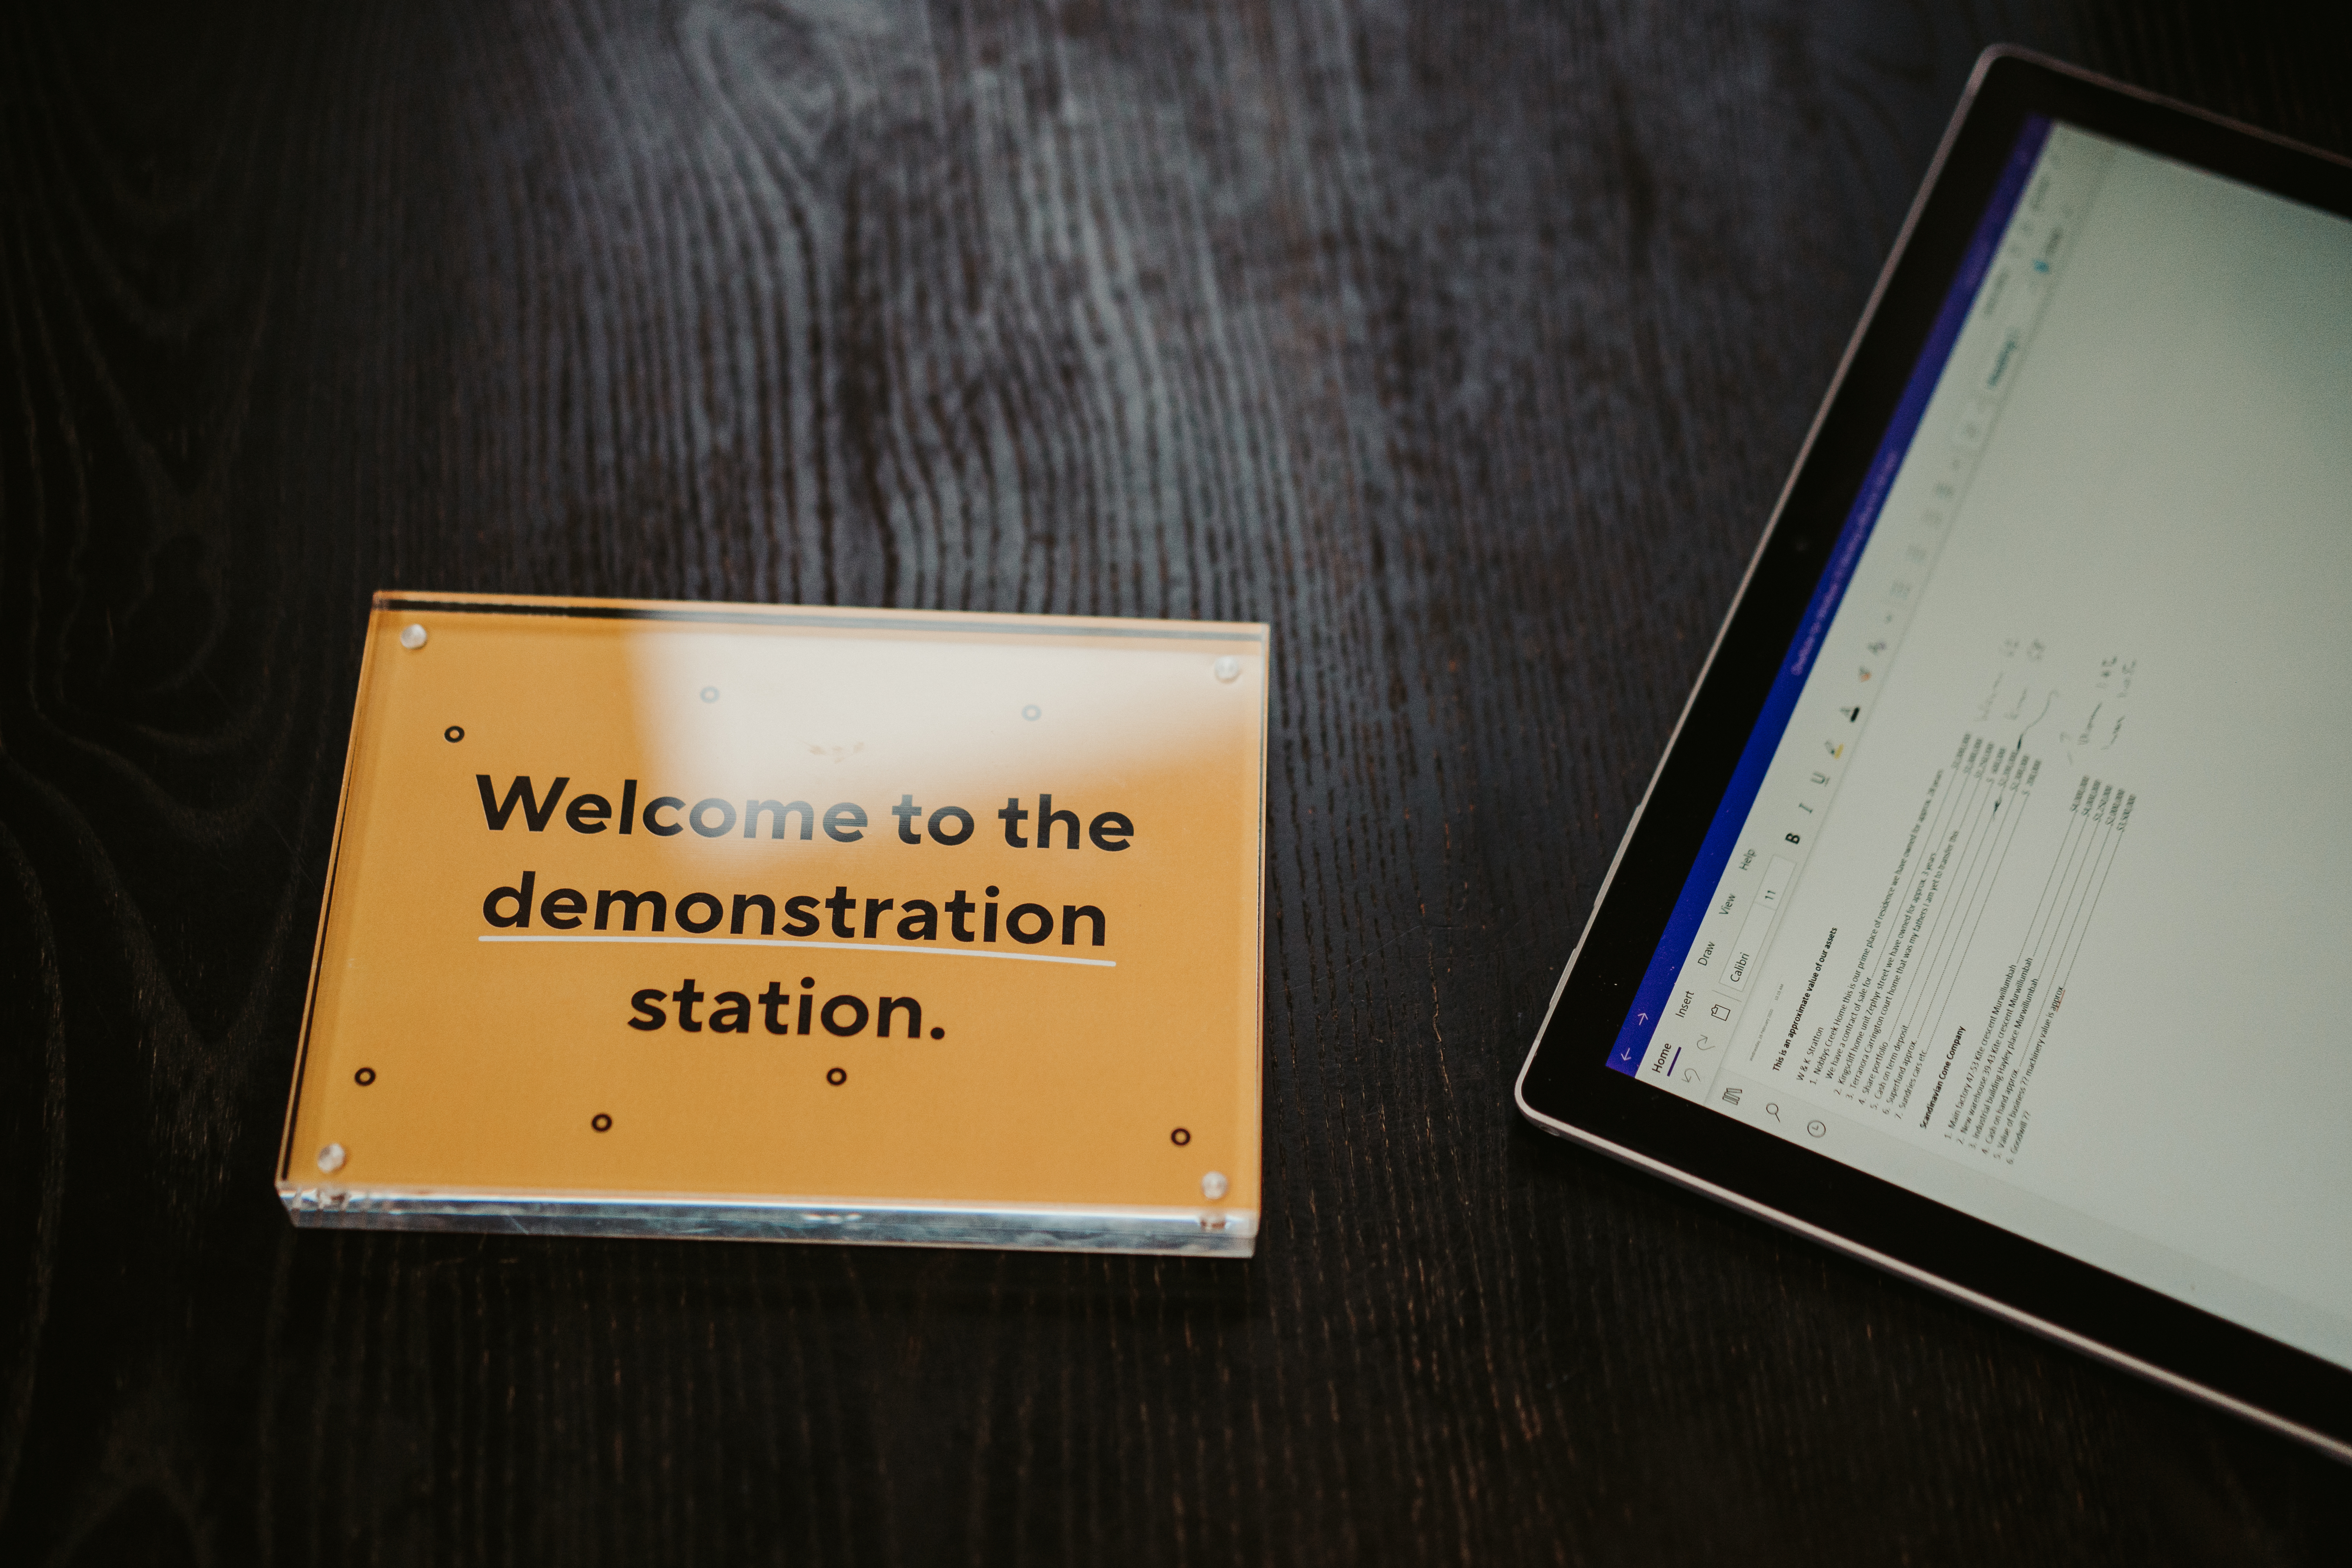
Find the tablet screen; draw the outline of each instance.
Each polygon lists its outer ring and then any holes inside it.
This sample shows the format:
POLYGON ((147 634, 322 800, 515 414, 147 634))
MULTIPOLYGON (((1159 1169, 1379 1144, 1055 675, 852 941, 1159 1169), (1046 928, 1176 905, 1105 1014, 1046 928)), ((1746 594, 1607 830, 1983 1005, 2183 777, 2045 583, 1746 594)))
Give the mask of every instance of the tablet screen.
POLYGON ((2031 120, 2011 155, 1609 1057, 1614 1069, 2326 1359, 2352 1367, 2352 222, 2061 123, 2031 120))

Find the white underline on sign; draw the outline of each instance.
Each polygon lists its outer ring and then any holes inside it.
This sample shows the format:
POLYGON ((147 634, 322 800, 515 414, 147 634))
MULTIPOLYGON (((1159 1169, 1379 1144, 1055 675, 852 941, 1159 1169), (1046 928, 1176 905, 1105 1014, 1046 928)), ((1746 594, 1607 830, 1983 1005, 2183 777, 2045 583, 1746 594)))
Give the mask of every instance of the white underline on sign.
POLYGON ((1098 967, 1117 967, 1116 961, 977 949, 894 944, 683 935, 504 935, 484 934, 477 937, 480 942, 584 943, 633 943, 749 946, 913 953, 935 956, 961 956, 1098 967))

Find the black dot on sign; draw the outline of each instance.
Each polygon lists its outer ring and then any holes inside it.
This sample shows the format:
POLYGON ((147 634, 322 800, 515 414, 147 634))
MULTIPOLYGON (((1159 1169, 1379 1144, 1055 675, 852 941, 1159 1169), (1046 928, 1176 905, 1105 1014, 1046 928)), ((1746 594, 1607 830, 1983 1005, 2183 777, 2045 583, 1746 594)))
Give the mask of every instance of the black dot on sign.
POLYGON ((1179 1127, 1172 1131, 1171 1136, 1171 1143, 1181 1147, 1190 1143, 1192 1136, 1188 1129, 1179 1127))
POLYGON ((719 700, 719 689, 714 686, 707 686, 700 690, 700 700, 706 703, 714 703, 719 700))
POLYGON ((999 896, 999 889, 992 885, 985 889, 985 896, 992 898, 999 896))
POLYGON ((930 1031, 930 1037, 936 1040, 944 1038, 945 1031, 943 1027, 934 1026, 930 1031))
POLYGON ((372 1068, 362 1067, 354 1074, 354 1082, 362 1087, 372 1085, 377 1076, 372 1068))
POLYGON ((444 734, 445 740, 452 743, 461 742, 465 736, 465 730, 460 726, 453 724, 445 729, 444 734))
POLYGON ((610 1130, 613 1123, 612 1118, 607 1114, 600 1112, 593 1116, 591 1122, 592 1129, 600 1133, 610 1130))
POLYGON ((812 977, 803 977, 800 984, 803 988, 813 988, 815 983, 812 977))
POLYGON ((835 1067, 829 1069, 824 1077, 829 1084, 837 1087, 845 1083, 847 1075, 845 1068, 835 1067))

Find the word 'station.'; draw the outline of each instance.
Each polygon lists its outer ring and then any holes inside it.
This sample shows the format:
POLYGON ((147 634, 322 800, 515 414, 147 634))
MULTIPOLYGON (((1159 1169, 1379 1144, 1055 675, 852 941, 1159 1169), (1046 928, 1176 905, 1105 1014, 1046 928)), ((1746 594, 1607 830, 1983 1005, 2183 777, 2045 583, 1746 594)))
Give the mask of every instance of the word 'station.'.
MULTIPOLYGON (((861 996, 836 994, 816 1008, 812 976, 802 979, 803 993, 795 996, 772 979, 756 998, 738 991, 703 992, 689 976, 672 993, 656 986, 637 991, 631 999, 634 1014, 628 1026, 640 1031, 660 1030, 670 1021, 662 1004, 676 1003, 677 1026, 686 1032, 751 1033, 754 1003, 763 1011, 763 1028, 770 1036, 813 1035, 812 1017, 821 1018, 825 1033, 837 1037, 854 1037, 864 1032, 870 1014, 861 996), (707 1020, 698 1018, 694 1008, 705 1000, 714 1004, 707 1020), (788 1006, 797 1001, 797 1020, 785 1016, 788 1006)), ((877 1038, 890 1038, 893 1015, 904 1016, 906 1038, 919 1039, 923 1034, 921 1003, 911 997, 884 995, 877 999, 872 1015, 878 1022, 877 1038)), ((932 1039, 945 1038, 945 1028, 935 1026, 929 1031, 932 1039)))

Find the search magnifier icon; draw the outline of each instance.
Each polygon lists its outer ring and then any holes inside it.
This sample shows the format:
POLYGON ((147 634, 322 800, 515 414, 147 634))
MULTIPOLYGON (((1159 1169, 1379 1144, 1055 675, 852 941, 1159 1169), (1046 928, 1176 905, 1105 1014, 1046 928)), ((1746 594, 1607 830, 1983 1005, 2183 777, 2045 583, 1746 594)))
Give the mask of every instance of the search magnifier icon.
POLYGON ((1777 1102, 1770 1102, 1766 1107, 1768 1114, 1777 1121, 1780 1120, 1779 1110, 1777 1102))

